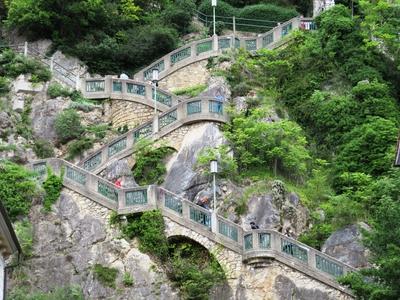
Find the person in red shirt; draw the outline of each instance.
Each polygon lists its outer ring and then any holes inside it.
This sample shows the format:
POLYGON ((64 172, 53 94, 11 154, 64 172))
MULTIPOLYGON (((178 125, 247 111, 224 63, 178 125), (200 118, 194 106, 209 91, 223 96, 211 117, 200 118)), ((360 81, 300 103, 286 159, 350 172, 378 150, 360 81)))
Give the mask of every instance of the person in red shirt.
POLYGON ((118 179, 114 182, 115 186, 116 186, 120 188, 122 187, 122 180, 120 179, 118 179))

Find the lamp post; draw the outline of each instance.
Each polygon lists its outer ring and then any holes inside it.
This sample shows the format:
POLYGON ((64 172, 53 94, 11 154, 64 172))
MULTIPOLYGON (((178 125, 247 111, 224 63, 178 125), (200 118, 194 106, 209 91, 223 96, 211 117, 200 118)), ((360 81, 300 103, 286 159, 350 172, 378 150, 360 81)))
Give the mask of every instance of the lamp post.
POLYGON ((213 211, 216 212, 216 174, 218 171, 218 165, 217 160, 212 160, 210 163, 210 170, 213 175, 213 211))
POLYGON ((215 37, 216 33, 216 22, 215 13, 215 9, 217 5, 217 0, 212 0, 211 2, 213 9, 213 34, 215 37))
POLYGON ((218 223, 216 211, 217 206, 216 205, 216 174, 218 171, 218 165, 217 160, 211 160, 210 165, 210 170, 213 175, 213 209, 211 217, 211 228, 212 232, 217 233, 218 231, 218 223))
POLYGON ((157 87, 159 79, 159 70, 156 68, 155 67, 152 71, 152 81, 154 88, 154 114, 156 117, 157 113, 157 87))

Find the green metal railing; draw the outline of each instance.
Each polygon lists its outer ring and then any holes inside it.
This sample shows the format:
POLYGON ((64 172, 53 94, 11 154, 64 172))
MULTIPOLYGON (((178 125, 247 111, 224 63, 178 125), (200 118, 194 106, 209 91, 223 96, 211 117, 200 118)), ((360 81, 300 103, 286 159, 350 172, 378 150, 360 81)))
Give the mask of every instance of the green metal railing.
POLYGON ((146 92, 145 91, 145 87, 144 85, 129 83, 127 83, 127 93, 137 94, 138 95, 145 96, 146 92))
POLYGON ((46 176, 47 172, 47 163, 45 162, 41 163, 35 164, 33 166, 33 171, 39 174, 39 178, 43 179, 46 176))
POLYGON ((108 156, 110 157, 121 151, 126 148, 127 142, 127 138, 125 137, 123 138, 109 146, 108 149, 108 156))
POLYGON ((125 193, 125 204, 126 206, 141 205, 147 204, 147 189, 142 190, 130 191, 129 191, 125 193))
POLYGON ((218 232, 227 237, 237 242, 238 240, 238 230, 236 227, 221 220, 218 220, 218 232))
POLYGON ((218 39, 218 48, 221 49, 226 49, 231 48, 231 39, 229 38, 222 38, 218 39))
POLYGON ((135 141, 140 140, 138 139, 144 138, 150 136, 153 132, 153 124, 151 123, 137 130, 133 133, 133 137, 135 141))
POLYGON ((88 160, 84 162, 83 167, 86 170, 91 171, 95 169, 96 169, 96 167, 100 165, 102 161, 102 153, 100 152, 88 160))
POLYGON ((85 185, 86 183, 86 174, 83 173, 70 167, 71 166, 67 166, 66 168, 66 172, 65 174, 66 178, 70 179, 82 185, 85 185))
POLYGON ((273 43, 274 39, 273 41, 273 33, 270 33, 266 35, 262 38, 262 45, 263 47, 267 47, 269 44, 273 43))
POLYGON ((307 262, 308 260, 308 251, 305 249, 291 242, 284 239, 281 239, 282 247, 281 251, 294 257, 304 262, 307 262))
POLYGON ((171 111, 159 118, 159 127, 160 129, 170 124, 171 124, 177 120, 177 111, 176 109, 172 111, 171 111))
POLYGON ((210 213, 207 213, 190 206, 190 219, 200 224, 205 226, 209 229, 211 230, 211 217, 210 213))
POLYGON ((257 50, 257 40, 255 39, 253 40, 245 40, 245 46, 246 50, 250 51, 254 51, 257 50))
POLYGON ((149 68, 145 71, 144 72, 144 80, 151 80, 152 78, 152 70, 154 69, 158 69, 160 73, 161 72, 165 70, 165 65, 164 60, 163 60, 155 64, 149 68))
POLYGON ((170 194, 166 193, 164 197, 164 206, 182 215, 183 212, 182 207, 182 201, 178 198, 170 194))
POLYGON ((283 37, 289 34, 292 29, 292 23, 291 23, 284 25, 282 28, 281 36, 283 37))
POLYGON ((96 80, 92 81, 87 81, 86 84, 86 92, 104 92, 105 90, 105 81, 103 80, 96 80))
POLYGON ((320 270, 336 277, 341 276, 344 274, 343 267, 336 263, 321 256, 317 254, 316 255, 316 268, 320 270))
POLYGON ((98 181, 98 190, 97 188, 98 193, 99 193, 108 199, 113 201, 116 202, 118 201, 118 195, 117 190, 100 181, 98 181))
POLYGON ((190 115, 192 114, 201 113, 201 100, 197 100, 199 101, 195 101, 189 102, 187 104, 187 114, 190 115))
POLYGON ((253 249, 253 234, 248 234, 244 236, 244 244, 245 250, 248 250, 253 249))
POLYGON ((174 64, 185 59, 190 57, 191 55, 191 47, 187 47, 171 55, 171 64, 174 64))
MULTIPOLYGON (((172 96, 169 95, 164 93, 159 90, 157 90, 157 96, 156 98, 157 102, 161 103, 170 107, 172 106, 172 96)), ((155 91, 156 90, 152 89, 152 99, 154 99, 154 95, 155 91)))
POLYGON ((222 101, 218 101, 210 100, 209 103, 209 112, 214 113, 220 114, 221 116, 223 113, 223 103, 222 101))
POLYGON ((122 92, 122 82, 117 81, 113 81, 112 84, 113 93, 114 92, 122 92))
POLYGON ((259 242, 259 247, 262 249, 269 249, 271 246, 271 237, 270 233, 260 233, 258 234, 259 242))
POLYGON ((207 41, 197 44, 196 47, 196 51, 197 55, 198 55, 205 52, 212 51, 213 47, 212 45, 212 41, 210 40, 211 41, 207 41))

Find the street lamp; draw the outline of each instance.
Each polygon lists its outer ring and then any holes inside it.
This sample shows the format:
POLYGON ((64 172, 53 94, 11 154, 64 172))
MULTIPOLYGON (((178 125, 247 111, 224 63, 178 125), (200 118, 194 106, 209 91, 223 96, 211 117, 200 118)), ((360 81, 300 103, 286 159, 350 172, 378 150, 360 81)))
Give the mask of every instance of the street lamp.
POLYGON ((213 211, 216 212, 216 174, 218 171, 218 164, 217 160, 211 160, 210 165, 210 170, 213 175, 213 211))
POLYGON ((216 22, 215 9, 217 5, 217 0, 211 0, 211 4, 213 8, 213 34, 215 37, 216 33, 216 22))
POLYGON ((152 71, 152 82, 154 86, 154 111, 155 117, 157 114, 157 89, 159 78, 159 70, 156 68, 155 67, 152 71))

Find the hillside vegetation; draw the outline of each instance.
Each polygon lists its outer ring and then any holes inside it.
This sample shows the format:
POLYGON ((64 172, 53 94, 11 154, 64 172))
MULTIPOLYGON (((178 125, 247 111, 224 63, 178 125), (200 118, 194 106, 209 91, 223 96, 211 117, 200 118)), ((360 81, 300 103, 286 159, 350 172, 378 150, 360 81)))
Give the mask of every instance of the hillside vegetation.
POLYGON ((314 32, 295 32, 287 46, 277 51, 262 50, 253 55, 247 52, 240 52, 226 75, 236 95, 246 95, 249 90, 256 90, 257 96, 247 101, 247 111, 236 113, 231 124, 227 129, 227 135, 232 143, 239 168, 248 176, 267 176, 271 172, 297 184, 304 193, 304 201, 312 211, 312 228, 301 237, 301 241, 318 248, 333 231, 349 224, 363 221, 373 226, 373 230, 366 235, 366 243, 372 251, 372 260, 379 268, 361 272, 375 279, 375 282, 364 282, 359 275, 352 275, 342 281, 350 285, 362 299, 399 299, 400 292, 397 284, 400 252, 400 233, 397 229, 400 217, 394 213, 400 209, 398 197, 400 172, 392 167, 394 158, 399 124, 399 107, 400 53, 397 33, 400 17, 400 7, 385 1, 372 2, 360 0, 359 15, 351 17, 351 11, 340 4, 316 18, 318 30, 314 32), (274 113, 285 119, 276 123, 260 123, 274 113))

